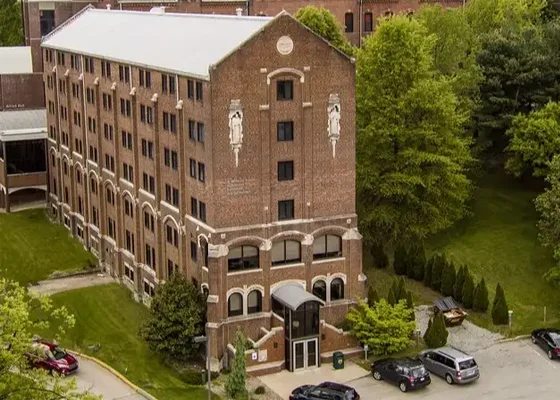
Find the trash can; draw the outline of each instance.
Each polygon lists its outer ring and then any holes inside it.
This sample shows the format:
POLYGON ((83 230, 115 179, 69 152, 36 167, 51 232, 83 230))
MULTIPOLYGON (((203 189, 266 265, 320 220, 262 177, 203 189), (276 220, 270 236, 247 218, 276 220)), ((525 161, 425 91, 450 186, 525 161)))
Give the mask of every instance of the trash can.
POLYGON ((338 351, 333 353, 333 368, 336 369, 344 369, 344 355, 342 352, 338 351))

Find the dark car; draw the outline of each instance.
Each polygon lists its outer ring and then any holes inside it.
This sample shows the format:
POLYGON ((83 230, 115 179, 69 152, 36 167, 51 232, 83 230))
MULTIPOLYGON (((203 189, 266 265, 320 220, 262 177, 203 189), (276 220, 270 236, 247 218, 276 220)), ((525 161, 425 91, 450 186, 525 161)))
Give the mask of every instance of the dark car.
POLYGON ((371 366, 373 377, 377 380, 385 380, 398 386, 402 392, 405 392, 425 387, 431 383, 430 374, 419 359, 410 358, 394 359, 389 358, 376 361, 371 366))
POLYGON ((560 330, 555 328, 545 328, 541 329, 533 330, 531 337, 533 343, 538 345, 546 352, 549 359, 553 359, 560 358, 560 330))
POLYGON ((341 384, 333 382, 324 382, 318 385, 303 385, 293 390, 289 398, 291 400, 360 400, 360 397, 356 390, 351 387, 341 384))
POLYGON ((33 341, 32 350, 25 354, 28 358, 30 364, 34 367, 48 370, 51 374, 68 375, 77 371, 78 367, 78 363, 77 359, 55 344, 42 339, 38 339, 33 341))

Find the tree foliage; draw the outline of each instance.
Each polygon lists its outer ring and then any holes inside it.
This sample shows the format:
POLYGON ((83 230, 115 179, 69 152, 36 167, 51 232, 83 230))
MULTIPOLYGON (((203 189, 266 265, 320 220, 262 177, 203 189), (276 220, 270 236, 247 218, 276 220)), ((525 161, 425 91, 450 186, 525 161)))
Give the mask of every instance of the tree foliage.
POLYGON ((384 249, 382 244, 378 242, 376 242, 372 244, 371 249, 371 254, 373 258, 374 266, 381 269, 381 268, 385 268, 388 266, 389 262, 387 255, 384 249))
POLYGON ((393 266, 394 270, 397 275, 406 275, 407 273, 407 259, 406 248, 403 246, 398 246, 395 251, 394 256, 393 266))
POLYGON ((176 273, 164 285, 160 286, 152 300, 149 317, 140 328, 140 335, 148 344, 152 350, 182 361, 190 359, 197 354, 199 346, 193 340, 195 336, 203 334, 206 309, 203 294, 182 274, 176 273))
POLYGON ((246 398, 246 363, 245 358, 246 340, 241 330, 237 330, 234 343, 235 353, 232 363, 230 375, 228 374, 225 386, 227 395, 232 399, 237 399, 246 398))
POLYGON ((404 350, 411 342, 410 338, 414 331, 415 327, 415 322, 411 320, 412 309, 407 308, 406 301, 401 301, 393 307, 383 299, 382 299, 372 307, 368 307, 366 303, 360 301, 356 307, 351 308, 347 318, 350 324, 352 333, 357 339, 360 342, 368 345, 369 349, 376 355, 386 355, 398 352, 404 350))
POLYGON ((453 290, 456 280, 456 272, 455 267, 452 262, 446 260, 443 270, 442 277, 441 292, 446 296, 453 296, 453 290))
POLYGON ((0 399, 19 400, 56 400, 60 399, 75 400, 90 400, 99 398, 87 392, 83 393, 78 391, 75 379, 50 376, 46 370, 30 368, 25 353, 31 350, 32 338, 38 332, 46 329, 50 326, 48 320, 34 320, 38 316, 46 315, 51 320, 59 322, 58 333, 64 333, 65 329, 72 327, 75 321, 65 308, 54 309, 50 298, 28 295, 25 289, 14 283, 0 278, 0 399))
POLYGON ((501 285, 498 283, 496 288, 496 292, 492 308, 492 320, 495 325, 504 325, 509 323, 508 305, 505 297, 505 293, 501 285))
POLYGON ((474 281, 472 275, 467 271, 465 278, 464 285, 463 283, 462 299, 463 305, 467 308, 472 308, 473 306, 474 285, 474 281))
POLYGON ((392 286, 389 290, 387 301, 389 305, 394 306, 397 302, 394 289, 392 286))
POLYGON ((376 290, 370 284, 368 291, 368 305, 371 307, 377 302, 379 301, 379 296, 376 290))
POLYGON ((23 45, 23 31, 21 9, 21 3, 17 0, 0 0, 0 47, 5 46, 19 46, 23 45))
POLYGON ((437 75, 433 66, 433 50, 436 39, 419 21, 400 16, 382 20, 375 32, 365 40, 363 47, 358 53, 357 72, 357 166, 358 202, 363 232, 376 240, 391 244, 412 242, 447 228, 466 214, 466 202, 470 195, 471 185, 465 173, 472 160, 469 148, 470 141, 464 138, 461 127, 465 120, 458 108, 458 101, 449 80, 437 75))
POLYGON ((439 254, 434 257, 432 268, 432 278, 431 285, 432 289, 437 291, 441 291, 441 287, 443 278, 443 272, 446 265, 447 264, 445 256, 441 254, 439 254))
POLYGON ((430 287, 431 287, 432 283, 432 279, 433 267, 435 260, 434 256, 432 256, 426 263, 425 269, 424 272, 424 277, 423 282, 425 286, 430 287))
POLYGON ((325 39, 332 45, 344 53, 349 56, 353 55, 354 49, 346 39, 343 29, 334 15, 326 8, 310 5, 305 7, 298 9, 294 16, 298 20, 318 35, 325 39))
POLYGON ((456 277, 455 283, 453 287, 453 298, 459 302, 462 302, 462 293, 466 275, 468 272, 467 267, 464 265, 460 267, 456 277))
MULTIPOLYGON (((540 216, 538 224, 539 232, 539 239, 543 245, 552 249, 556 260, 560 263, 560 169, 560 155, 555 155, 549 165, 550 171, 546 178, 547 182, 550 186, 541 194, 535 199, 536 208, 540 216)), ((560 268, 556 267, 544 276, 549 279, 559 275, 556 273, 560 268)))
POLYGON ((486 284, 483 277, 477 285, 474 291, 473 296, 473 308, 477 311, 483 312, 487 312, 489 305, 488 292, 486 284))
POLYGON ((433 322, 429 323, 428 328, 425 333, 423 339, 427 346, 431 348, 437 348, 445 346, 447 344, 448 332, 445 323, 444 319, 443 314, 439 313, 433 317, 433 322))

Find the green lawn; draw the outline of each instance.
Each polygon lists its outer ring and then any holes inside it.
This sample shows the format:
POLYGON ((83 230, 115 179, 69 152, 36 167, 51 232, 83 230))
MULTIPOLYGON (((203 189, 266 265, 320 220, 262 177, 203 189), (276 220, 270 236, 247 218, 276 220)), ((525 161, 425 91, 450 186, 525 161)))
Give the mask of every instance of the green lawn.
MULTIPOLYGON (((529 333, 532 329, 545 325, 560 325, 560 288, 555 288, 544 281, 542 275, 555 264, 550 253, 539 244, 536 225, 538 218, 534 208, 533 201, 538 192, 525 189, 517 182, 505 176, 487 175, 479 181, 471 208, 473 215, 449 230, 430 239, 426 245, 427 253, 443 252, 457 264, 468 264, 471 271, 478 279, 485 277, 492 301, 496 285, 499 281, 505 289, 509 307, 514 313, 512 333, 503 327, 493 327, 489 316, 477 313, 470 313, 469 319, 478 324, 503 333, 516 335, 529 333), (545 305, 547 309, 547 321, 545 324, 543 314, 545 305)), ((380 288, 379 293, 386 296, 392 274, 388 271, 375 270, 371 268, 367 270, 371 282, 380 288)), ((413 291, 416 303, 429 303, 440 295, 426 288, 420 283, 409 281, 408 287, 413 291)), ((364 254, 364 266, 370 266, 369 255, 364 254)))
POLYGON ((84 249, 78 241, 70 237, 67 230, 62 226, 52 223, 47 219, 44 210, 28 210, 10 214, 0 214, 0 276, 15 280, 24 285, 48 278, 54 271, 64 271, 81 270, 87 266, 89 260, 93 261, 94 257, 84 249))
POLYGON ((62 346, 91 355, 105 362, 126 376, 131 381, 149 392, 161 400, 190 399, 188 400, 206 399, 207 393, 204 388, 184 384, 173 369, 166 366, 156 354, 149 350, 147 346, 137 335, 139 324, 147 316, 148 310, 133 300, 131 292, 117 284, 111 284, 61 293, 51 297, 56 306, 66 306, 76 319, 76 326, 68 331, 61 340, 62 346), (101 345, 99 351, 90 351, 87 346, 101 345))

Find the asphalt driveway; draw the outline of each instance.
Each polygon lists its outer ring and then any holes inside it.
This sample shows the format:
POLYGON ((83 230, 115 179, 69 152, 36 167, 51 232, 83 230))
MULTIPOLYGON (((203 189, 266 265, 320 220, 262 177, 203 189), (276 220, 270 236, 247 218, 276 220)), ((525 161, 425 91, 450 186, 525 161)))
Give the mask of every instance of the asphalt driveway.
POLYGON ((560 376, 560 361, 549 361, 543 351, 528 340, 500 343, 473 353, 481 371, 481 378, 476 382, 465 386, 449 385, 441 378, 433 376, 431 386, 415 392, 401 393, 397 387, 385 382, 377 382, 370 375, 347 383, 355 388, 364 400, 382 399, 387 400, 410 398, 428 398, 432 400, 473 400, 477 399, 502 400, 526 399, 535 400, 551 400, 560 398, 558 383, 560 376))

